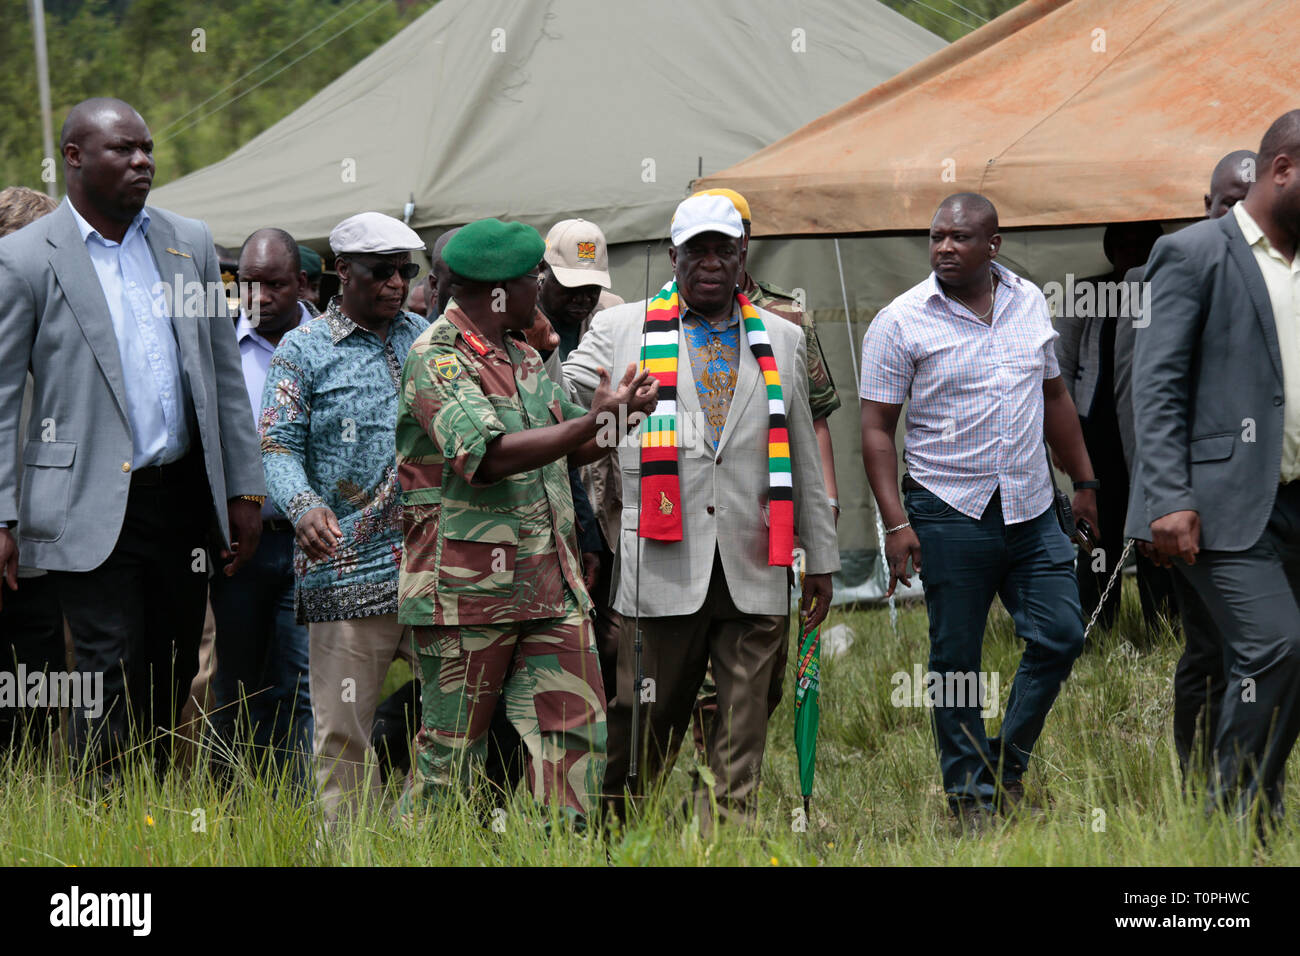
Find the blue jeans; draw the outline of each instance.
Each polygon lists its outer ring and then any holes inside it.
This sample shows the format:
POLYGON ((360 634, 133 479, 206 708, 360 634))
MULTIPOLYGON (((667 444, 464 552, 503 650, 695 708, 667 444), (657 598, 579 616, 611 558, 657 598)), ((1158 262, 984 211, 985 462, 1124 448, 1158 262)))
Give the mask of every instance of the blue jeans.
POLYGON ((1074 567, 1074 550, 1051 508, 1031 521, 1005 525, 997 491, 979 520, 967 517, 927 490, 909 490, 904 497, 909 519, 921 545, 922 576, 930 625, 929 671, 944 675, 972 675, 980 673, 985 625, 994 596, 999 595, 1026 647, 1011 687, 999 738, 987 738, 978 702, 968 694, 937 694, 932 716, 945 791, 951 804, 991 805, 999 780, 1008 784, 1020 780, 1052 704, 1083 646, 1082 616, 1074 567))
POLYGON ((233 744, 238 724, 245 724, 243 739, 259 748, 272 747, 277 761, 291 760, 294 780, 305 785, 312 743, 313 725, 309 688, 309 643, 307 626, 296 623, 294 611, 293 532, 265 529, 252 560, 233 577, 227 578, 219 567, 210 584, 210 596, 216 628, 215 645, 217 668, 213 683, 216 709, 211 723, 225 747, 233 744))

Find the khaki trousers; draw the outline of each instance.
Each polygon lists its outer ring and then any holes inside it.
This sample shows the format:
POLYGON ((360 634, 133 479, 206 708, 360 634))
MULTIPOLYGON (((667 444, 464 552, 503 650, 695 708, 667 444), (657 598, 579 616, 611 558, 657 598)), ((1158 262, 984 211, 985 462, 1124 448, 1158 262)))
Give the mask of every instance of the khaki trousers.
MULTIPOLYGON (((669 770, 690 721, 696 697, 710 662, 717 689, 717 715, 709 724, 705 743, 709 766, 715 779, 714 794, 723 815, 751 821, 756 813, 756 792, 766 740, 769 700, 775 675, 785 666, 787 643, 787 615, 746 615, 732 603, 719 556, 715 555, 709 589, 701 610, 689 615, 641 619, 643 675, 654 683, 643 686, 641 712, 643 758, 639 770, 636 792, 647 790, 669 770)), ((620 636, 615 697, 608 710, 609 755, 603 791, 607 799, 621 812, 631 751, 631 713, 634 688, 634 617, 626 616, 620 636)), ((710 820, 708 794, 697 786, 694 806, 702 821, 710 820)))
POLYGON ((407 628, 398 624, 396 612, 351 620, 309 623, 310 661, 309 675, 314 727, 313 751, 316 763, 315 778, 327 822, 334 822, 344 810, 356 811, 364 800, 378 800, 382 793, 374 752, 370 745, 373 720, 389 665, 398 657, 414 663, 407 628))

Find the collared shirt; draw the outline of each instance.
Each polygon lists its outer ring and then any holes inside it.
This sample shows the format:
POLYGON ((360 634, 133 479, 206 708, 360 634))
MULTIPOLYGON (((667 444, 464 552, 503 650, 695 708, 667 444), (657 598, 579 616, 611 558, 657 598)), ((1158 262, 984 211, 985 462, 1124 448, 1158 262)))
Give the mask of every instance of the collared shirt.
MULTIPOLYGON (((262 336, 251 323, 246 313, 241 311, 236 327, 236 336, 240 351, 242 368, 255 428, 259 423, 265 382, 276 346, 262 336)), ((261 508, 263 520, 283 516, 269 496, 261 508)), ((305 303, 299 301, 299 326, 313 318, 305 303)))
POLYGON ((842 406, 822 350, 811 314, 801 309, 793 297, 767 283, 761 283, 746 272, 742 277, 741 291, 755 307, 771 312, 801 327, 805 334, 809 406, 814 421, 825 418, 842 406))
POLYGON ((401 575, 399 620, 402 624, 444 626, 490 624, 564 616, 566 603, 573 600, 585 614, 591 607, 577 554, 569 474, 563 457, 537 468, 485 484, 477 474, 489 443, 502 435, 547 426, 587 414, 546 374, 540 355, 530 346, 507 336, 504 351, 483 337, 454 302, 415 342, 405 362, 396 434, 397 459, 406 534, 401 575))
POLYGON ((94 267, 110 313, 122 367, 128 419, 133 441, 132 465, 134 469, 176 461, 189 449, 190 438, 187 417, 191 403, 168 307, 166 290, 146 238, 151 218, 144 208, 134 218, 120 243, 106 239, 68 202, 94 267))
POLYGON ((1244 203, 1238 202, 1231 209, 1259 266, 1268 291, 1281 355, 1284 385, 1283 443, 1280 480, 1284 483, 1300 478, 1300 337, 1300 314, 1300 254, 1289 263, 1272 244, 1244 207, 1244 203))
POLYGON ((740 342, 740 317, 739 304, 733 300, 732 313, 724 325, 716 326, 683 304, 681 324, 686 341, 688 355, 708 434, 716 451, 730 407, 737 378, 740 342))
POLYGON ((262 458, 269 495, 284 515, 296 524, 306 512, 324 505, 334 512, 343 535, 332 558, 312 563, 295 543, 295 604, 298 621, 346 620, 397 611, 397 575, 401 558, 401 513, 394 457, 394 436, 402 363, 412 343, 428 324, 414 313, 398 312, 383 341, 342 314, 336 297, 323 315, 287 332, 272 356, 261 401, 262 458))
POLYGON ((994 263, 998 281, 990 324, 981 321, 969 310, 944 294, 934 274, 879 311, 864 337, 860 397, 892 405, 908 401, 904 455, 911 477, 967 517, 979 518, 999 487, 1004 523, 1011 524, 1035 519, 1051 505, 1052 493, 1043 432, 1043 381, 1060 376, 1053 344, 1056 337, 1042 292, 1036 286, 994 263))

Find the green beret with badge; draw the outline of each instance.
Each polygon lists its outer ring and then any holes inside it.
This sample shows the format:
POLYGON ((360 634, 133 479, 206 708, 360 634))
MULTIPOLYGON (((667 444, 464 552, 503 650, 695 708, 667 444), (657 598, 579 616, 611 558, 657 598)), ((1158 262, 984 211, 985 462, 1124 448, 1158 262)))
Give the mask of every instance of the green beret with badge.
POLYGON ((512 280, 528 274, 540 262, 546 250, 546 243, 536 229, 528 225, 516 222, 506 223, 494 218, 487 218, 470 223, 459 230, 447 243, 442 253, 442 259, 453 272, 464 278, 481 282, 495 282, 512 280))

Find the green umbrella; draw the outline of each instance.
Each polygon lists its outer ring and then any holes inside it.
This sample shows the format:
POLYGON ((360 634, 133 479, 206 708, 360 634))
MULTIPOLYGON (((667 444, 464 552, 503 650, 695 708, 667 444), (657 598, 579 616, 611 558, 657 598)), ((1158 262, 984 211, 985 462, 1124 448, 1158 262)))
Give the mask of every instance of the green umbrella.
POLYGON ((805 630, 801 613, 801 622, 794 705, 794 731, 801 789, 806 815, 808 811, 815 772, 816 744, 819 720, 820 627, 805 630))

